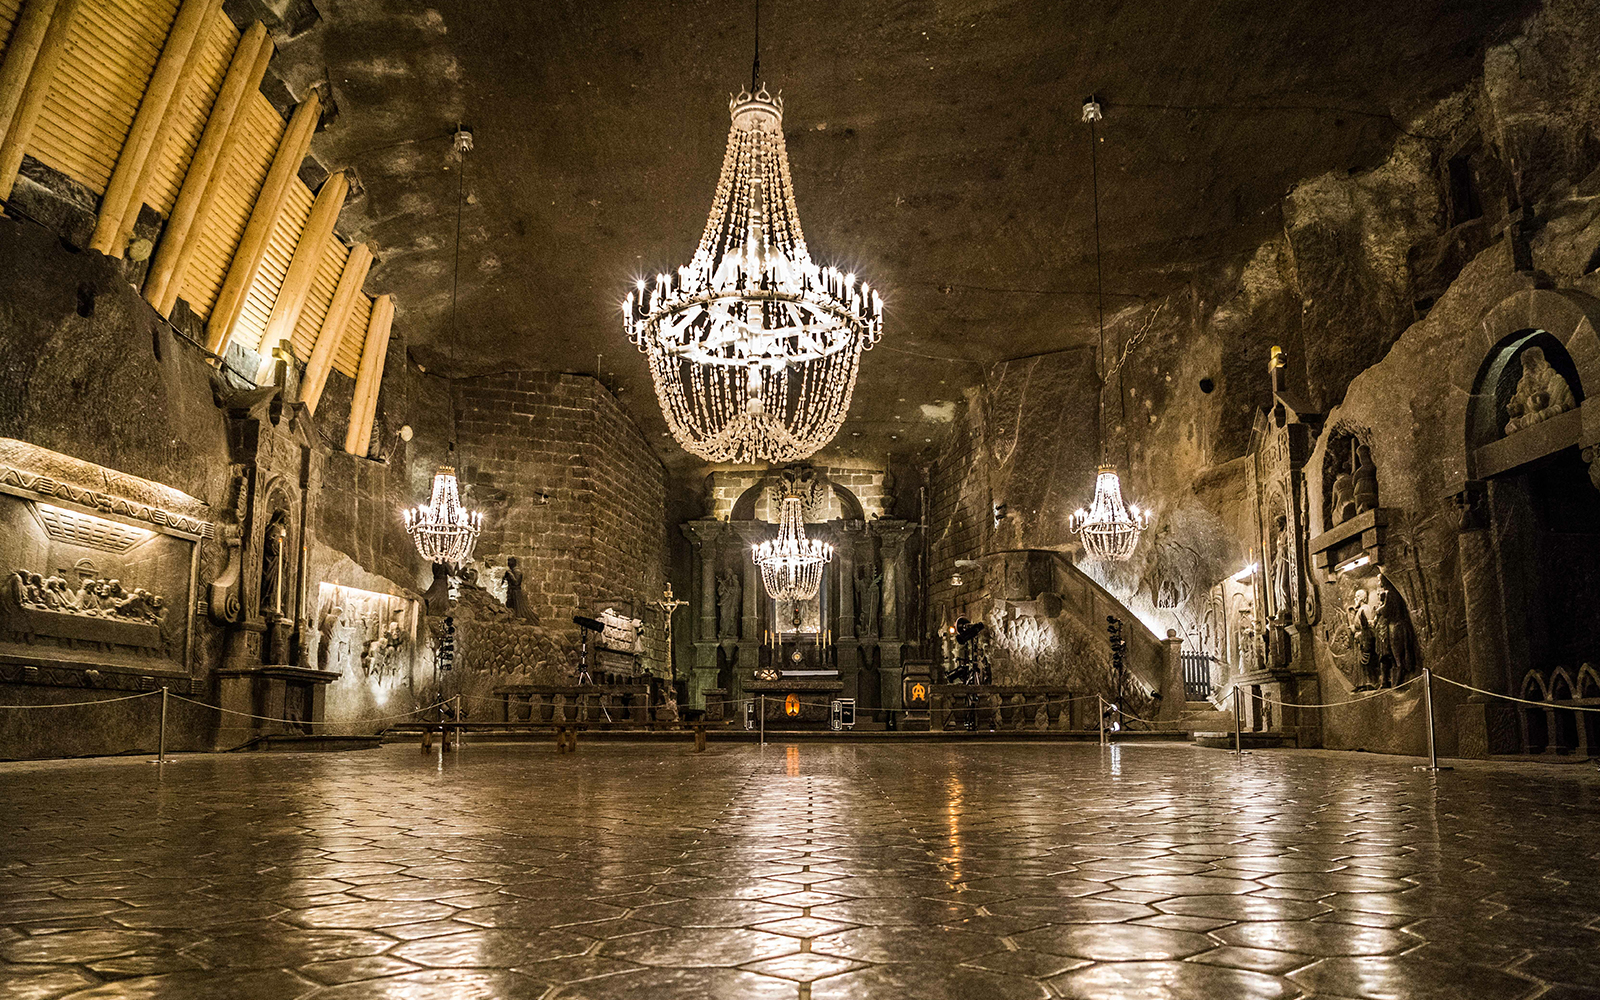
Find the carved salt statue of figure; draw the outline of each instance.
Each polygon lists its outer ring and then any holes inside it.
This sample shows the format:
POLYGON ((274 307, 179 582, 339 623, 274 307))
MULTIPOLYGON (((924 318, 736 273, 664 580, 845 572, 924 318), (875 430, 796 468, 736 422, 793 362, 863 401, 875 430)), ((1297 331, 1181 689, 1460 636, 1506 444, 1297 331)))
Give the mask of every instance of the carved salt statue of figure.
POLYGON ((502 577, 506 587, 506 604, 517 618, 526 619, 530 617, 530 608, 524 590, 524 573, 519 567, 519 560, 515 555, 507 558, 507 567, 502 577))
POLYGON ((335 637, 344 612, 342 607, 335 606, 325 613, 319 626, 320 644, 318 651, 318 668, 325 670, 330 669, 329 661, 333 659, 335 637))
POLYGON ((1346 610, 1351 619, 1352 644, 1357 652, 1361 683, 1356 687, 1357 691, 1374 689, 1381 684, 1381 677, 1376 649, 1376 639, 1369 615, 1369 595, 1367 589, 1359 588, 1355 592, 1351 606, 1346 610))
POLYGON ((1536 346, 1528 348, 1521 353, 1522 373, 1512 398, 1507 404, 1508 421, 1504 429, 1507 435, 1572 409, 1577 405, 1570 386, 1564 377, 1549 364, 1542 349, 1536 346))
POLYGON ((276 615, 282 615, 281 591, 284 580, 284 548, 287 532, 282 511, 272 517, 265 531, 264 548, 260 594, 260 611, 276 615))
POLYGON ((736 637, 738 633, 738 626, 742 603, 742 582, 739 575, 732 571, 725 571, 717 576, 716 589, 718 601, 718 637, 736 637))
POLYGON ((876 636, 878 629, 882 584, 882 573, 874 573, 859 598, 860 612, 860 630, 863 635, 876 636))
POLYGON ((1351 471, 1339 471, 1332 484, 1329 508, 1327 515, 1329 528, 1343 523, 1351 518, 1355 514, 1354 479, 1351 471))
POLYGON ((1355 449, 1355 458, 1353 462, 1353 495, 1356 513, 1363 513, 1375 509, 1379 502, 1376 468, 1371 455, 1370 447, 1364 444, 1356 444, 1355 449))
POLYGON ((1414 673, 1418 661, 1417 643, 1408 608, 1403 598, 1384 577, 1380 576, 1373 619, 1374 646, 1380 674, 1380 686, 1387 688, 1402 682, 1414 673))

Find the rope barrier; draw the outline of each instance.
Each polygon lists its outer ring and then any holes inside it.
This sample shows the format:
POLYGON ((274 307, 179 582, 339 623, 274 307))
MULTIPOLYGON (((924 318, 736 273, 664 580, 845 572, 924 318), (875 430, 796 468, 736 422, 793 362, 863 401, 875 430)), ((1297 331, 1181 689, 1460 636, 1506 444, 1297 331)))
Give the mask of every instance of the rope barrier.
MULTIPOLYGON (((390 721, 405 718, 444 706, 450 702, 440 702, 397 715, 316 723, 316 725, 351 725, 368 722, 390 721)), ((282 723, 288 721, 281 718, 256 715, 223 708, 177 695, 170 695, 171 698, 225 714, 266 721, 282 723)))
POLYGON ((1263 696, 1260 700, 1265 703, 1286 707, 1305 708, 1330 708, 1362 703, 1393 694, 1421 680, 1421 674, 1391 688, 1385 689, 1363 697, 1342 701, 1327 703, 1293 703, 1273 700, 1263 696))
POLYGON ((107 704, 160 695, 159 689, 121 697, 69 703, 46 703, 26 705, 0 705, 0 710, 12 709, 16 710, 37 709, 47 709, 89 706, 107 704))
POLYGON ((1582 712, 1600 712, 1600 706, 1585 706, 1535 701, 1509 695, 1499 694, 1434 674, 1434 679, 1474 693, 1531 706, 1553 709, 1561 709, 1582 712))

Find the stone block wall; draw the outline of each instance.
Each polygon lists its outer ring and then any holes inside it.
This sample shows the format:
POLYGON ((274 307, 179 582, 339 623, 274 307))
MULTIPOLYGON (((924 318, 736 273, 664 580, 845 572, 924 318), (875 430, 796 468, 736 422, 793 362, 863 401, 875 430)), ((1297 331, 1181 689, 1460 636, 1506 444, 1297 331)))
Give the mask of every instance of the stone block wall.
POLYGON ((459 437, 457 459, 470 503, 485 511, 485 527, 475 552, 479 562, 501 568, 514 555, 525 574, 524 591, 541 622, 570 631, 573 614, 593 615, 611 605, 638 617, 637 606, 659 597, 666 580, 665 469, 610 392, 590 376, 527 371, 464 379, 454 385, 454 401, 459 437))

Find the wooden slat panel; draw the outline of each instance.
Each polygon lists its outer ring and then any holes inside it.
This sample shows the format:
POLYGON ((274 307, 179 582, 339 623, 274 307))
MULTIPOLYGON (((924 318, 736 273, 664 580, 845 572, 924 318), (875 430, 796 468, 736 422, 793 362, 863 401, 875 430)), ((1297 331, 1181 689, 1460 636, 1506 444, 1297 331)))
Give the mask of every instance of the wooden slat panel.
POLYGON ((350 252, 337 236, 331 236, 327 241, 317 273, 292 338, 293 350, 296 357, 303 362, 308 362, 350 252))
POLYGON ((198 317, 205 318, 209 316, 285 128, 285 122, 264 96, 254 93, 247 96, 240 113, 239 127, 245 128, 246 137, 238 154, 227 166, 218 182, 222 186, 210 217, 206 221, 180 294, 198 317))
POLYGON ((196 78, 185 95, 177 113, 176 127, 164 149, 145 199, 147 203, 164 217, 170 213, 176 201, 186 171, 197 147, 208 116, 220 90, 230 60, 239 40, 239 33, 219 5, 210 12, 197 40, 194 58, 198 64, 196 78))
POLYGON ((233 339, 247 346, 260 344, 301 232, 304 228, 315 197, 298 179, 291 181, 283 209, 274 228, 255 278, 247 295, 237 324, 234 329, 233 339))
POLYGON ((357 297, 353 305, 351 317, 345 329, 342 340, 335 353, 333 369, 353 379, 357 376, 373 305, 372 299, 364 294, 357 297))
POLYGON ((20 11, 22 0, 0 0, 0 56, 3 56, 5 50, 9 45, 11 35, 20 11))
POLYGON ((27 152, 98 194, 104 192, 176 13, 177 0, 86 0, 71 27, 69 48, 59 68, 27 152))

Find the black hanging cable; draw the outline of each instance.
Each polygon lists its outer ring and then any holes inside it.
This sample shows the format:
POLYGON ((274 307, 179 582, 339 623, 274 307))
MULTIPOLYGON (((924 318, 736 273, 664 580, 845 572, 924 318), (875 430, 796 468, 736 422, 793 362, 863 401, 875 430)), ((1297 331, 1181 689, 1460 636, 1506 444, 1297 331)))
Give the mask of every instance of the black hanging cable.
POLYGON ((754 0, 754 12, 755 16, 754 33, 755 42, 750 93, 754 96, 757 92, 758 81, 760 66, 759 56, 760 42, 760 0, 754 0))
MULTIPOLYGON (((471 148, 471 134, 459 125, 454 137, 454 147, 459 156, 460 162, 458 180, 457 219, 456 217, 449 341, 449 359, 452 369, 456 364, 457 316, 462 222, 463 218, 465 178, 467 155, 471 148)), ((449 449, 453 461, 456 446, 456 428, 452 420, 452 434, 449 449)))
POLYGON ((1097 134, 1095 126, 1100 117, 1099 104, 1092 97, 1085 103, 1084 117, 1090 126, 1092 191, 1093 201, 1093 224, 1096 270, 1096 297, 1099 346, 1098 365, 1101 382, 1099 404, 1097 409, 1100 435, 1100 457, 1102 466, 1108 453, 1105 437, 1103 396, 1109 372, 1107 363, 1104 318, 1103 274, 1099 209, 1097 154, 1097 134))

